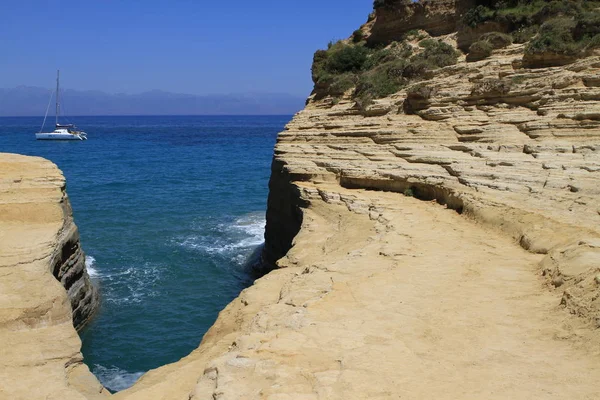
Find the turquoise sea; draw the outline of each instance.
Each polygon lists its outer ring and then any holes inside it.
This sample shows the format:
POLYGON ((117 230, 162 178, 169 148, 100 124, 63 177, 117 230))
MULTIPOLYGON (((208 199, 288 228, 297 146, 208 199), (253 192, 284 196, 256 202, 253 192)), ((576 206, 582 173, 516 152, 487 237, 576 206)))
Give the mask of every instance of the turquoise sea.
POLYGON ((277 134, 289 120, 291 116, 213 117, 198 116, 180 117, 79 117, 70 119, 88 133, 89 140, 82 142, 35 141, 34 135, 40 128, 42 118, 0 118, 0 151, 45 157, 57 164, 67 178, 67 187, 90 273, 101 292, 101 306, 94 320, 81 334, 85 361, 105 386, 114 391, 129 387, 143 372, 180 359, 195 349, 219 312, 254 280, 249 265, 263 241, 270 163, 277 134))

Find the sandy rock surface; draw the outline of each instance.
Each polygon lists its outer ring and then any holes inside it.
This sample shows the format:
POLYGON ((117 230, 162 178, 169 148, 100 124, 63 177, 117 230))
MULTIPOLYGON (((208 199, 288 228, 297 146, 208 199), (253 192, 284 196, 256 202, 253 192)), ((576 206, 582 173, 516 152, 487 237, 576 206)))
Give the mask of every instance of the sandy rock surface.
MULTIPOLYGON (((279 136, 272 169, 268 208, 265 259, 280 267, 255 283, 223 311, 197 350, 179 362, 148 373, 132 388, 115 396, 120 399, 457 399, 597 399, 600 395, 600 334, 600 276, 600 132, 598 79, 600 58, 592 56, 565 67, 527 69, 522 67, 523 46, 512 45, 479 62, 461 62, 435 72, 428 98, 411 98, 411 86, 361 112, 347 94, 340 102, 312 99, 279 136)), ((443 40, 457 41, 452 34, 443 40)))
MULTIPOLYGON (((355 399, 600 399, 600 210, 600 56, 594 55, 560 67, 525 69, 522 44, 495 50, 490 58, 468 63, 463 55, 457 64, 436 70, 426 84, 417 83, 360 111, 349 92, 340 99, 310 97, 308 104, 279 135, 272 166, 264 260, 277 268, 256 282, 223 310, 197 350, 178 362, 147 373, 133 387, 112 397, 126 400, 169 399, 193 400, 267 399, 272 400, 355 399)), ((21 390, 37 376, 74 396, 68 377, 80 376, 63 367, 80 358, 77 346, 59 347, 40 331, 69 326, 65 296, 58 302, 52 289, 44 289, 39 299, 45 306, 36 306, 38 298, 14 292, 9 303, 29 305, 26 312, 6 308, 0 319, 0 339, 42 347, 34 352, 9 351, 23 371, 5 365, 0 376, 0 388, 20 374, 28 378, 13 386, 21 390)), ((26 192, 39 203, 33 209, 14 201, 2 212, 10 216, 3 226, 31 215, 39 219, 20 233, 36 240, 18 254, 22 240, 2 238, 14 254, 2 252, 1 265, 11 265, 15 271, 45 268, 44 257, 30 258, 30 254, 47 254, 61 225, 55 204, 42 199, 65 196, 51 181, 41 180, 52 189, 39 193, 35 179, 26 192)), ((456 17, 445 12, 471 1, 447 0, 406 6, 417 11, 399 20, 398 7, 378 11, 379 25, 373 19, 361 28, 375 41, 401 37, 402 29, 421 28, 458 47, 466 47, 483 32, 456 29, 456 17)), ((48 288, 61 288, 47 275, 48 288)), ((19 233, 20 222, 9 226, 19 233)), ((2 291, 1 304, 9 304, 2 291)))
POLYGON ((0 153, 0 399, 95 399, 108 394, 83 363, 80 351, 81 343, 74 326, 74 321, 80 325, 90 318, 97 304, 97 294, 91 286, 86 272, 76 227, 73 222, 63 176, 55 165, 45 159, 0 153))
POLYGON ((335 184, 301 183, 298 188, 309 205, 305 211, 303 225, 288 256, 279 262, 283 267, 258 280, 223 311, 198 350, 180 362, 149 373, 130 390, 115 395, 119 399, 423 399, 507 399, 594 399, 600 396, 600 350, 597 331, 560 305, 561 294, 547 289, 539 264, 546 256, 528 252, 504 234, 434 202, 425 202, 395 193, 343 189, 335 184))
MULTIPOLYGON (((405 109, 411 88, 379 101, 373 107, 386 110, 386 115, 364 118, 349 98, 332 107, 326 101, 312 102, 281 132, 276 149, 276 179, 288 181, 333 181, 346 188, 363 188, 413 193, 418 198, 437 201, 502 230, 531 252, 545 254, 559 246, 584 246, 592 258, 600 256, 597 247, 577 244, 595 242, 600 230, 600 88, 592 78, 600 74, 600 57, 589 57, 566 67, 535 69, 520 68, 518 61, 522 55, 522 45, 514 45, 496 52, 492 58, 477 62, 459 64, 438 70, 435 77, 427 83, 432 89, 430 98, 408 114, 405 109)), ((589 286, 590 297, 574 286, 567 304, 574 312, 592 319, 600 318, 600 310, 595 287, 589 286)), ((599 266, 581 269, 576 276, 565 272, 563 290, 595 277, 599 266)), ((554 261, 553 275, 562 274, 560 257, 549 255, 554 261)), ((270 224, 276 233, 289 219, 270 224)), ((279 203, 274 193, 270 203, 279 203)))

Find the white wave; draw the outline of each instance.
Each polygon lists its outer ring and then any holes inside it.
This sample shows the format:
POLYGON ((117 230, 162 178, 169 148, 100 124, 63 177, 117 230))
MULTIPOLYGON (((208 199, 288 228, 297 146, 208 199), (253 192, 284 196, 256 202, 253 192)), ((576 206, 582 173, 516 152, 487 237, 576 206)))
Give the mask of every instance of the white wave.
POLYGON ((135 372, 131 373, 114 366, 109 368, 96 364, 95 364, 92 371, 94 374, 105 387, 114 392, 124 390, 132 386, 143 374, 143 372, 135 372))
POLYGON ((146 264, 135 267, 130 267, 110 274, 106 274, 102 276, 104 292, 103 296, 106 302, 115 304, 140 303, 147 297, 153 297, 157 295, 157 291, 151 289, 161 279, 161 271, 159 267, 146 264))
POLYGON ((85 255, 85 265, 89 276, 92 278, 98 277, 98 272, 96 268, 95 269, 96 263, 95 257, 87 255, 86 257, 85 255))
MULTIPOLYGON (((201 235, 193 235, 177 242, 184 247, 205 252, 211 254, 230 254, 245 250, 261 245, 264 241, 265 217, 263 212, 254 212, 235 219, 231 224, 217 224, 215 234, 201 235)), ((240 254, 234 254, 232 259, 238 262, 240 254)))
POLYGON ((252 241, 252 245, 258 245, 263 243, 265 226, 266 225, 265 216, 263 212, 257 213, 251 213, 236 220, 232 228, 238 230, 247 234, 252 241))

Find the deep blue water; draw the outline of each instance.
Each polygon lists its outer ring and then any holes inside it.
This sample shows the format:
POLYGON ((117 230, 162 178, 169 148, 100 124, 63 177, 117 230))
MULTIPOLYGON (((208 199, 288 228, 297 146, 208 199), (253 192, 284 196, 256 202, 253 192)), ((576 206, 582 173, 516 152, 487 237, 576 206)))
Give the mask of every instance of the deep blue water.
POLYGON ((92 323, 81 334, 85 361, 108 389, 120 390, 130 385, 144 372, 179 359, 195 349, 221 309, 253 281, 246 261, 262 242, 271 157, 276 136, 291 117, 80 117, 71 119, 89 134, 86 142, 54 142, 33 140, 42 118, 0 118, 0 151, 45 157, 55 162, 67 178, 67 188, 92 277, 101 291, 101 308, 92 323))

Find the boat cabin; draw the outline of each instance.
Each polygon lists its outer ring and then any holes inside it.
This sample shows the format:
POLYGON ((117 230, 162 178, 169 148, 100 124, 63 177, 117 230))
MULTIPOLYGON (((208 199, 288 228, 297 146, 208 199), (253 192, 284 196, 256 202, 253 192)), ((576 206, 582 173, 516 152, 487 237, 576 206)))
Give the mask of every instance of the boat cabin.
POLYGON ((77 130, 74 124, 56 124, 56 130, 65 130, 69 133, 77 133, 77 130))

